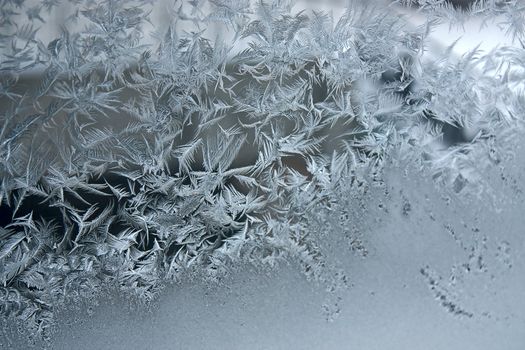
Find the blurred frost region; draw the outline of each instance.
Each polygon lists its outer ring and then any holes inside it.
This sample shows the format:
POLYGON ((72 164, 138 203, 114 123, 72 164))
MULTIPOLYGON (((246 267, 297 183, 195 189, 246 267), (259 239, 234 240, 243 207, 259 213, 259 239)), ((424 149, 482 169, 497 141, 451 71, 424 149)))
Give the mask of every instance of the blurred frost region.
POLYGON ((0 309, 3 335, 0 348, 175 348, 437 349, 520 349, 525 347, 523 301, 523 141, 524 4, 519 1, 355 1, 341 2, 196 0, 192 1, 0 1, 0 181, 0 309))

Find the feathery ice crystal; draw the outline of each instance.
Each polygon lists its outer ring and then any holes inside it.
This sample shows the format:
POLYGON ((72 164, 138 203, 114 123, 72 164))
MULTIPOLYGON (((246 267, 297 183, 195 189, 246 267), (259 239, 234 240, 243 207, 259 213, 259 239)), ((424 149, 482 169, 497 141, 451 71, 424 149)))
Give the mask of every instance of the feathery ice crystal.
MULTIPOLYGON (((211 279, 233 263, 273 264, 284 259, 298 262, 306 275, 334 290, 346 286, 345 275, 330 264, 319 247, 329 234, 344 234, 354 249, 366 255, 359 233, 347 230, 365 210, 358 203, 373 188, 381 188, 384 165, 412 165, 453 192, 468 196, 484 196, 491 191, 480 174, 512 154, 509 141, 522 129, 523 97, 519 93, 525 66, 523 49, 506 48, 483 55, 475 51, 458 58, 447 49, 441 56, 424 57, 429 32, 445 20, 455 24, 469 16, 496 18, 517 41, 525 34, 524 6, 516 1, 474 1, 470 7, 443 1, 398 1, 390 4, 350 1, 339 17, 321 11, 303 10, 292 1, 198 0, 171 3, 166 28, 151 21, 152 0, 73 0, 58 32, 49 29, 63 1, 0 0, 0 199, 2 219, 0 230, 0 310, 4 317, 13 317, 40 332, 52 325, 54 307, 70 296, 90 297, 103 286, 116 285, 150 301, 165 283, 194 268, 205 272, 211 279), (393 10, 401 6, 416 6, 429 19, 425 25, 415 28, 393 10)), ((427 267, 420 272, 427 279, 435 278, 427 267)))

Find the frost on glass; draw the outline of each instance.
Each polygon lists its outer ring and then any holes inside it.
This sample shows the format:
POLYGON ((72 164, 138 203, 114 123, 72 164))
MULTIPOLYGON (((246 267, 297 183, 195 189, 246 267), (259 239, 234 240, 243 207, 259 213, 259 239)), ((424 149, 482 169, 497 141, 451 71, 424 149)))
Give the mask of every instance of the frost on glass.
POLYGON ((149 1, 0 1, 0 155, 0 201, 2 216, 0 231, 0 309, 4 321, 38 338, 48 338, 54 329, 56 312, 68 304, 87 303, 115 291, 147 303, 157 299, 167 284, 195 276, 202 283, 217 283, 237 269, 295 267, 309 282, 325 291, 319 303, 323 320, 342 322, 350 293, 371 278, 361 271, 382 271, 377 265, 397 267, 409 290, 425 286, 425 293, 451 318, 523 323, 497 295, 515 301, 522 244, 518 235, 522 194, 522 159, 519 148, 523 126, 523 46, 523 4, 517 1, 442 1, 348 2, 345 7, 311 8, 301 1, 180 1, 156 3, 149 1), (441 25, 460 27, 472 16, 498 27, 517 44, 487 52, 476 49, 458 55, 453 44, 441 50, 428 50, 432 30, 441 25), (425 19, 421 25, 412 25, 410 11, 425 19))

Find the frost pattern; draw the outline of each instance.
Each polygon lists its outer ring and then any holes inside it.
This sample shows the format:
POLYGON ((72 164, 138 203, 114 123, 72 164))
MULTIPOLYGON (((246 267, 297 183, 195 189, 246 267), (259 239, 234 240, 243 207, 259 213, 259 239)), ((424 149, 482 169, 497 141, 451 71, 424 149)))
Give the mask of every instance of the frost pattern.
MULTIPOLYGON (((357 225, 360 213, 368 211, 359 204, 369 188, 381 188, 384 163, 412 164, 454 192, 490 200, 492 189, 483 179, 484 170, 512 156, 512 140, 522 129, 523 95, 515 92, 523 71, 523 49, 506 48, 484 55, 474 51, 456 59, 450 49, 430 63, 422 59, 428 34, 439 20, 462 16, 464 11, 442 1, 417 2, 430 19, 426 25, 412 29, 388 7, 352 1, 338 20, 325 12, 297 10, 292 1, 235 1, 219 0, 176 2, 170 6, 170 26, 148 33, 151 0, 72 1, 74 8, 55 38, 40 38, 39 26, 45 25, 62 1, 0 0, 0 96, 2 108, 0 136, 0 199, 3 221, 0 231, 0 311, 41 332, 53 323, 53 309, 68 296, 89 297, 106 285, 115 285, 151 301, 165 282, 195 268, 215 279, 232 264, 243 261, 272 266, 284 260, 297 262, 308 277, 325 285, 335 303, 325 305, 328 319, 338 313, 337 291, 348 286, 347 277, 321 248, 329 235, 342 235, 355 252, 366 256, 366 239, 357 225), (467 128, 476 130, 473 137, 459 137, 467 128), (498 57, 513 59, 504 65, 498 57)), ((514 11, 516 1, 478 1, 468 11, 506 16, 510 35, 521 40, 523 11, 514 11)), ((443 305, 455 313, 471 315, 456 305, 429 268, 420 270, 443 305)), ((508 248, 503 242, 497 256, 510 267, 508 248)), ((406 200, 402 212, 409 217, 411 205, 406 200)))

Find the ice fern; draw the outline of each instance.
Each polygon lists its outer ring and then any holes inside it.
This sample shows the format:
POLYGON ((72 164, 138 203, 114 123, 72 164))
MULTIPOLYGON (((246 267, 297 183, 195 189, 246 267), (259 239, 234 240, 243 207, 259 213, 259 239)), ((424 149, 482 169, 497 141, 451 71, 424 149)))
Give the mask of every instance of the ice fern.
POLYGON ((358 229, 350 229, 366 211, 358 204, 370 188, 381 186, 381 171, 385 163, 404 164, 410 162, 457 192, 483 196, 479 178, 484 169, 512 153, 502 145, 522 128, 523 96, 514 93, 523 64, 523 49, 503 49, 481 57, 476 51, 457 59, 449 52, 429 62, 422 59, 427 36, 437 22, 476 13, 503 16, 509 35, 521 40, 524 31, 523 6, 516 1, 476 1, 465 8, 446 1, 401 1, 391 4, 350 1, 341 16, 313 10, 299 10, 294 1, 247 1, 201 0, 170 3, 168 25, 152 27, 152 1, 142 0, 73 1, 59 28, 45 30, 65 1, 0 0, 0 200, 3 222, 0 232, 0 311, 42 332, 52 324, 53 310, 68 295, 91 295, 102 286, 115 285, 151 301, 164 283, 195 267, 215 277, 232 264, 243 262, 272 265, 284 260, 296 262, 309 277, 326 285, 332 294, 347 285, 346 278, 323 252, 323 235, 341 234, 352 249, 366 256, 366 241, 358 229), (416 6, 429 17, 428 24, 413 29, 392 10, 404 5, 416 6), (497 58, 506 50, 514 58, 507 68, 497 58), (467 129, 476 131, 470 137, 461 136, 467 129))

